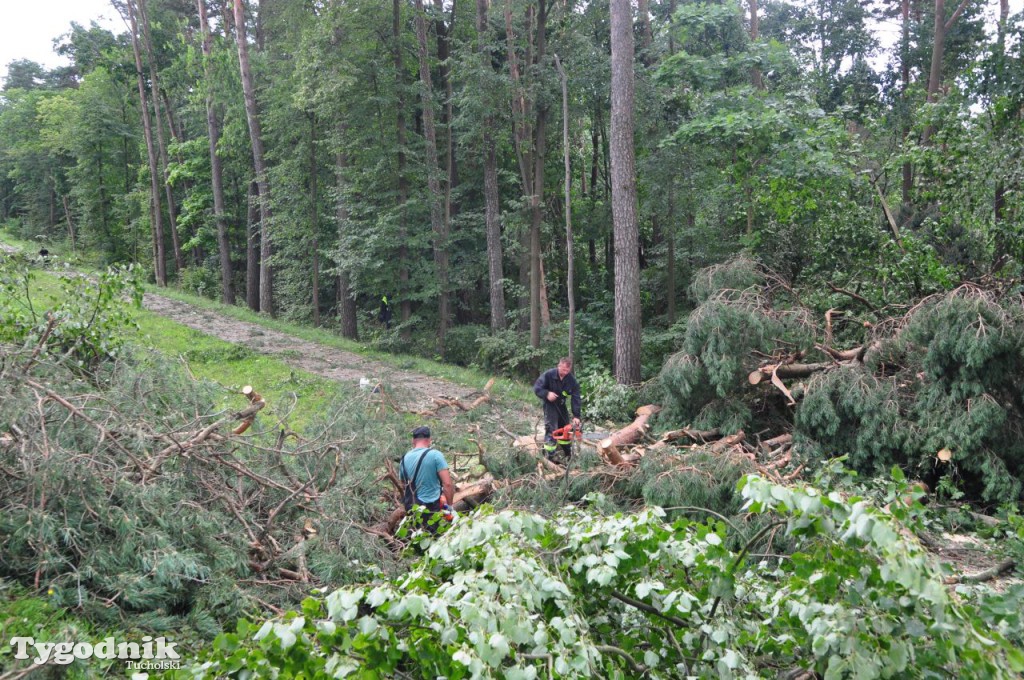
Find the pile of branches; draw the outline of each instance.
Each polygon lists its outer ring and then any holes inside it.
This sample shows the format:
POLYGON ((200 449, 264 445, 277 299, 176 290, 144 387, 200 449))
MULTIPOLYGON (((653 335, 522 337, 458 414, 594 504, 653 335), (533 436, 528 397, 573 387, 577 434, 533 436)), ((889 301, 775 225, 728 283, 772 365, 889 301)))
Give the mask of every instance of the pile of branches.
POLYGON ((800 293, 772 273, 744 260, 706 271, 692 291, 701 303, 688 320, 681 351, 669 359, 661 374, 668 421, 733 436, 755 431, 770 444, 766 452, 760 443, 746 446, 746 453, 762 456, 769 470, 840 455, 848 455, 850 467, 870 475, 887 474, 895 465, 934 488, 937 483, 961 491, 972 501, 992 505, 1024 499, 1024 350, 1024 314, 1019 297, 972 284, 920 300, 911 308, 866 311, 854 292, 838 290, 862 308, 815 311, 801 301, 800 293))
POLYGON ((379 451, 355 445, 348 434, 366 409, 357 399, 342 405, 308 435, 301 436, 259 414, 267 403, 251 386, 217 404, 224 388, 192 380, 182 368, 161 360, 126 357, 105 363, 86 377, 41 351, 42 341, 33 346, 0 345, 0 495, 0 576, 40 591, 51 591, 56 605, 74 608, 95 621, 116 621, 129 614, 136 625, 158 630, 186 623, 194 629, 211 633, 246 612, 286 605, 316 585, 347 583, 362 575, 352 562, 387 563, 388 551, 356 527, 382 512, 374 492, 358 481, 371 475, 380 460, 379 451))

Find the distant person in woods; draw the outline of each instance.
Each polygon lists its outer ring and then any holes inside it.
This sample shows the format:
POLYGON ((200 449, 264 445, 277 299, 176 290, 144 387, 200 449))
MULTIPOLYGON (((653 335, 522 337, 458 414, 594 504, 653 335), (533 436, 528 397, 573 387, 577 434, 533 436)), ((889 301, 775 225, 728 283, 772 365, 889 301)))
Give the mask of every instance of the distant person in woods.
POLYGON ((442 502, 442 492, 447 504, 454 503, 454 490, 447 462, 441 452, 431 446, 431 432, 428 426, 419 426, 412 431, 413 448, 406 452, 401 460, 399 476, 403 486, 403 503, 408 511, 416 504, 433 513, 427 520, 425 528, 432 533, 436 533, 441 518, 442 502))
POLYGON ((44 247, 42 248, 41 248, 39 252, 39 256, 44 263, 48 260, 49 254, 48 250, 44 247))
POLYGON ((392 317, 392 312, 390 303, 386 295, 382 296, 378 320, 385 325, 386 329, 390 329, 390 325, 392 317))
POLYGON ((567 440, 556 440, 552 433, 570 423, 570 415, 565 400, 570 399, 572 416, 571 421, 576 429, 580 426, 581 404, 580 386, 572 373, 573 361, 568 357, 562 357, 556 367, 548 370, 541 374, 534 384, 534 392, 543 404, 545 427, 545 438, 544 449, 546 457, 553 458, 560 447, 567 458, 571 453, 571 442, 567 440))

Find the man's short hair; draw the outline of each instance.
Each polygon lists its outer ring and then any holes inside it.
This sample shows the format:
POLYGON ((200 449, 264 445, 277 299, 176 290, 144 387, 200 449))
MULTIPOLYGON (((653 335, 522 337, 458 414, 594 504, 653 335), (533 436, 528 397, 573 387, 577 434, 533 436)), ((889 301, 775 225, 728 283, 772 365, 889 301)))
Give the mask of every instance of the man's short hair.
POLYGON ((411 434, 413 439, 431 439, 431 432, 428 426, 418 426, 413 430, 411 434))
POLYGON ((571 366, 573 365, 573 359, 570 357, 565 357, 559 358, 558 364, 560 365, 565 364, 571 366))

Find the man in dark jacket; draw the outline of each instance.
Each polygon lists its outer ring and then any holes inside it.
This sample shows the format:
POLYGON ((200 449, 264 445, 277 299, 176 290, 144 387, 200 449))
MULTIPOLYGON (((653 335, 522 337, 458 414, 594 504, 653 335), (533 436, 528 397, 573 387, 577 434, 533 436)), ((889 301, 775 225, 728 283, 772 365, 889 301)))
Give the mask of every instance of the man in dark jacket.
POLYGON ((571 440, 557 440, 552 436, 553 431, 562 428, 570 422, 570 416, 566 404, 566 398, 570 399, 573 426, 578 428, 580 424, 581 405, 580 388, 572 372, 573 363, 570 357, 562 357, 555 368, 549 369, 539 376, 534 385, 534 392, 543 403, 545 426, 545 455, 551 459, 560 447, 567 457, 571 454, 571 440))

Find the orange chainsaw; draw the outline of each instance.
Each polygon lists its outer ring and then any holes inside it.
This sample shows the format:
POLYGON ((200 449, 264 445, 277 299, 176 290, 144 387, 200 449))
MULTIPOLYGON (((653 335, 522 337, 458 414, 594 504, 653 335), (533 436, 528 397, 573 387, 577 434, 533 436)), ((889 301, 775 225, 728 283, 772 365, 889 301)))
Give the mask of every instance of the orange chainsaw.
POLYGON ((582 428, 578 429, 574 428, 572 422, 563 427, 552 431, 551 435, 554 440, 561 442, 568 442, 573 440, 580 441, 582 440, 582 428))

